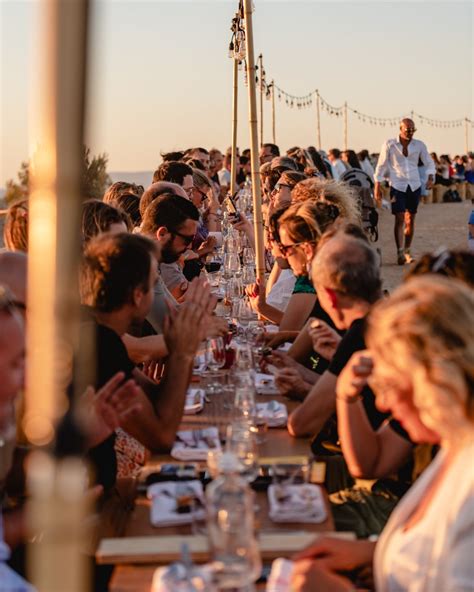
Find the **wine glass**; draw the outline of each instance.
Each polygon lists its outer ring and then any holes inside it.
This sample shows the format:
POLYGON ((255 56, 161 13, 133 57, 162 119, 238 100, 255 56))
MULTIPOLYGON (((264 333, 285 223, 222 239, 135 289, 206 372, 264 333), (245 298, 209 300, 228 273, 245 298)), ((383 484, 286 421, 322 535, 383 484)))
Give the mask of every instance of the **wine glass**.
MULTIPOLYGON (((215 337, 207 339, 206 343, 205 358, 207 367, 211 374, 211 375, 224 367, 226 362, 226 353, 224 341, 222 337, 215 337)), ((211 391, 213 391, 219 387, 219 383, 211 381, 209 385, 211 391)))
POLYGON ((234 277, 238 273, 240 272, 240 260, 239 255, 235 252, 226 252, 224 260, 224 270, 223 274, 225 279, 229 280, 234 277))

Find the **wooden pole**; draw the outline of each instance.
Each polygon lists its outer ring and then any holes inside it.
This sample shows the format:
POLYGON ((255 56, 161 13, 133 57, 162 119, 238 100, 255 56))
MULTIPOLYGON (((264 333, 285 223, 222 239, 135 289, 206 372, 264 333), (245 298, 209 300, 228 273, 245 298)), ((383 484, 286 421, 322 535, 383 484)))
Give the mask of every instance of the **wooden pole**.
MULTIPOLYGON (((25 414, 23 425, 25 435, 34 446, 50 446, 54 440, 56 424, 68 407, 66 388, 71 381, 74 355, 78 344, 79 321, 78 269, 80 254, 79 234, 85 95, 88 11, 89 0, 40 0, 41 36, 38 46, 41 73, 38 98, 36 103, 39 137, 32 163, 29 214, 28 315, 25 414)), ((56 461, 45 452, 46 461, 32 461, 28 471, 33 473, 31 523, 42 525, 47 533, 42 543, 33 545, 28 549, 29 577, 39 591, 62 590, 81 592, 88 589, 88 568, 81 547, 79 526, 84 524, 84 506, 77 501, 83 497, 84 475, 75 460, 56 461)))
POLYGON ((262 285, 262 289, 264 289, 265 279, 265 261, 263 233, 263 222, 261 202, 261 189, 259 169, 259 150, 258 141, 257 118, 254 51, 252 15, 252 0, 244 0, 244 7, 246 35, 247 74, 248 82, 249 114, 250 141, 251 149, 251 167, 253 202, 253 209, 255 240, 256 256, 256 274, 262 285))
POLYGON ((348 150, 348 115, 347 102, 345 102, 344 105, 344 150, 348 150))
POLYGON ((469 121, 467 117, 465 119, 465 154, 467 155, 469 151, 469 134, 468 130, 469 126, 469 121))
POLYGON ((320 113, 320 98, 318 90, 316 93, 316 103, 317 125, 317 134, 318 150, 321 150, 322 146, 321 141, 321 134, 320 113))
POLYGON ((264 142, 263 129, 263 99, 264 99, 263 95, 264 91, 263 86, 263 57, 261 53, 258 58, 259 63, 259 67, 258 69, 259 73, 259 77, 260 103, 260 146, 262 146, 264 142))
POLYGON ((233 108, 232 132, 231 177, 230 189, 231 195, 234 195, 237 189, 236 177, 237 175, 237 159, 236 155, 237 151, 237 134, 238 112, 238 60, 234 58, 233 61, 233 108))
POLYGON ((275 95, 275 84, 273 79, 271 84, 272 92, 272 140, 275 145, 276 143, 276 116, 275 95))

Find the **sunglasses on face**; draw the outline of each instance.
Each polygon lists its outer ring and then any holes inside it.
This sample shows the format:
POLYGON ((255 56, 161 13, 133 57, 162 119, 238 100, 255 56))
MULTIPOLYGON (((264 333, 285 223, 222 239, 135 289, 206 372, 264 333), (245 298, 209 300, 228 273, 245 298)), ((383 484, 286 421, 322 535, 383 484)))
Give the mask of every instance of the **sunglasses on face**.
POLYGON ((180 233, 176 231, 170 231, 173 236, 177 236, 181 238, 182 239, 185 246, 186 246, 192 243, 195 237, 195 235, 187 235, 180 233))
POLYGON ((204 201, 209 198, 208 197, 207 194, 200 189, 196 186, 195 187, 194 185, 193 190, 197 192, 201 198, 201 201, 204 201))
POLYGON ((303 241, 301 242, 295 243, 291 245, 284 245, 280 243, 278 243, 279 248, 283 256, 286 257, 292 255, 294 252, 295 247, 297 247, 307 243, 309 241, 303 241))

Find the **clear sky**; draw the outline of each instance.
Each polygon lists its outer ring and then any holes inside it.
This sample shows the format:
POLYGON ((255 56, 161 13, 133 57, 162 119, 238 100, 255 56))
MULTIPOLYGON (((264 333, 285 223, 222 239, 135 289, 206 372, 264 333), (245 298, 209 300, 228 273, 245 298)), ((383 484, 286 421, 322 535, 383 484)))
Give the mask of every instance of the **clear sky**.
MULTIPOLYGON (((375 1, 255 0, 254 25, 256 54, 262 51, 268 78, 292 94, 304 94, 316 87, 331 104, 348 103, 361 111, 378 117, 391 117, 414 110, 434 119, 474 118, 473 1, 375 1)), ((227 56, 230 22, 238 4, 237 0, 203 1, 198 0, 146 1, 96 0, 93 5, 88 113, 88 142, 94 152, 108 152, 110 171, 152 170, 160 161, 159 152, 197 145, 224 149, 230 144, 231 118, 232 62, 227 56)), ((30 137, 28 101, 36 100, 31 74, 38 51, 36 35, 38 1, 0 0, 0 110, 0 186, 17 172, 21 160, 28 158, 30 137)), ((302 110, 290 109, 277 101, 277 141, 283 148, 316 143, 314 109, 302 110)), ((464 129, 436 129, 418 123, 418 137, 426 141, 430 150, 454 153, 464 150, 464 129)), ((349 146, 378 150, 384 138, 395 134, 395 128, 366 125, 351 117, 349 121, 349 146)), ((343 146, 342 120, 322 114, 322 147, 343 146)), ((239 146, 249 146, 247 119, 247 91, 241 77, 239 146)), ((270 102, 265 102, 265 141, 271 141, 270 102)), ((474 129, 470 130, 470 149, 474 149, 474 129)))

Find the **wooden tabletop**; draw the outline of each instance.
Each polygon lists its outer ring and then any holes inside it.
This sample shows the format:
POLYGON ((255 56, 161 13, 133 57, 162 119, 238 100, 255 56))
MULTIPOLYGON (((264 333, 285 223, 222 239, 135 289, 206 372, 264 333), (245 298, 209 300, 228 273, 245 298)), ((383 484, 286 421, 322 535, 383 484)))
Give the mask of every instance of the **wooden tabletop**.
MULTIPOLYGON (((183 537, 191 534, 191 525, 185 525, 161 528, 153 527, 150 521, 150 501, 142 494, 137 494, 131 480, 119 480, 115 494, 105 505, 101 515, 102 523, 100 537, 102 541, 97 554, 97 560, 101 563, 115 563, 116 567, 109 588, 110 592, 149 592, 154 571, 159 563, 168 562, 158 551, 167 540, 173 541, 176 536, 183 537), (150 540, 148 545, 146 537, 161 537, 150 540), (151 552, 155 541, 156 553, 151 552), (117 553, 110 552, 116 546, 117 553), (144 553, 139 550, 146 548, 144 553), (159 561, 162 556, 165 561, 159 561)), ((278 543, 291 550, 307 544, 308 538, 319 533, 333 530, 334 526, 326 495, 327 519, 321 524, 296 523, 278 524, 271 521, 268 515, 268 504, 266 492, 258 492, 256 496, 257 510, 255 517, 257 529, 273 550, 275 534, 278 543)), ((302 456, 311 456, 309 441, 305 439, 293 439, 285 428, 269 428, 266 434, 266 440, 259 445, 259 457, 302 456)), ((222 394, 217 394, 212 396, 201 414, 184 417, 181 429, 217 425, 222 433, 232 418, 231 411, 223 411, 222 394)), ((155 455, 150 461, 145 469, 150 470, 164 462, 176 462, 168 455, 155 455)), ((272 399, 285 402, 289 412, 295 407, 295 403, 277 396, 259 395, 258 402, 268 401, 272 399)), ((280 555, 268 553, 267 558, 280 555)))

